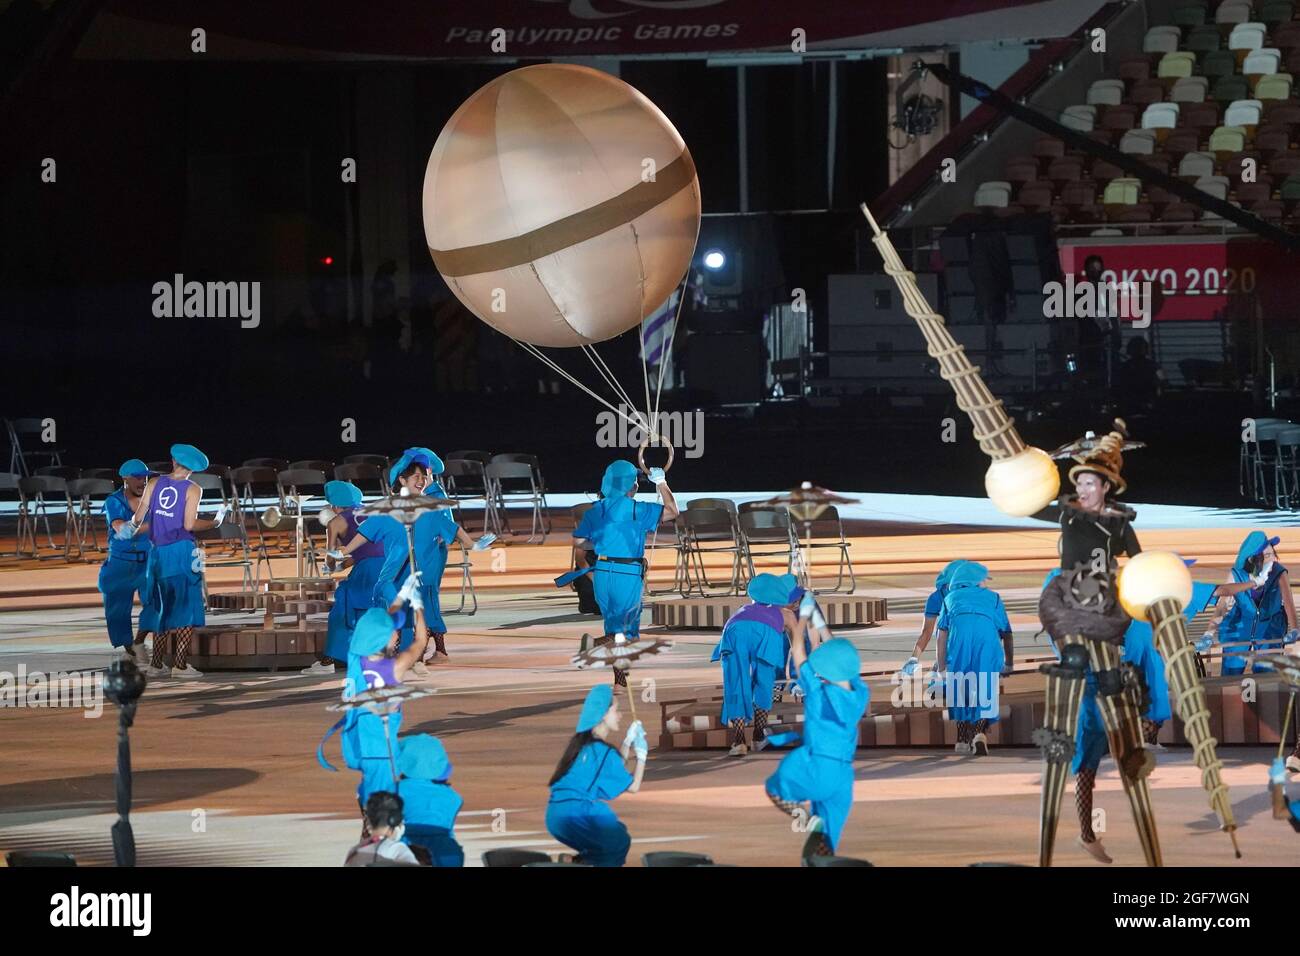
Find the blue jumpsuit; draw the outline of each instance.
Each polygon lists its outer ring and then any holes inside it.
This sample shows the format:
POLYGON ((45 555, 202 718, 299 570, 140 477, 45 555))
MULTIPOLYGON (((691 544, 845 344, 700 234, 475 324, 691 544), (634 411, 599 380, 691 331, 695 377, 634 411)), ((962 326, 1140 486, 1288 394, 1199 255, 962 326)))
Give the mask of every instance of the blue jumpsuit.
POLYGON ((951 587, 945 598, 937 627, 947 631, 945 693, 950 720, 973 723, 982 720, 992 723, 999 719, 1000 674, 1005 664, 1005 653, 1000 634, 1011 630, 1002 600, 996 592, 979 586, 951 587))
MULTIPOLYGON (((325 655, 335 661, 346 662, 352 633, 360 616, 373 605, 375 587, 383 565, 383 546, 372 542, 361 546, 352 553, 353 563, 348 575, 336 588, 328 619, 325 655)), ((350 526, 354 526, 353 509, 343 509, 340 513, 350 526)), ((348 544, 350 537, 341 544, 348 544)))
POLYGON ((602 867, 617 867, 624 865, 631 841, 626 827, 606 803, 626 791, 635 778, 627 770, 619 753, 615 748, 601 740, 593 740, 584 746, 566 773, 552 785, 545 821, 548 830, 555 839, 575 850, 583 862, 602 867))
MULTIPOLYGON (((421 514, 414 526, 414 542, 417 566, 421 574, 421 589, 426 627, 433 633, 445 633, 447 629, 440 610, 440 585, 448 560, 450 545, 455 541, 459 528, 451 516, 450 509, 421 514)), ((432 497, 447 497, 438 486, 430 486, 426 493, 432 497)))
POLYGON ((129 521, 134 513, 127 502, 124 489, 119 489, 106 499, 104 506, 108 527, 109 555, 99 572, 98 586, 103 598, 104 610, 110 642, 115 648, 128 647, 133 643, 132 614, 135 595, 140 594, 141 606, 138 628, 139 632, 158 633, 159 611, 153 584, 149 574, 152 545, 147 535, 139 534, 129 539, 120 539, 114 536, 113 523, 120 520, 129 521))
POLYGON ((595 596, 603 617, 605 634, 624 633, 630 640, 639 637, 645 536, 659 525, 663 511, 663 504, 640 502, 628 497, 620 496, 600 500, 584 514, 573 536, 590 541, 597 557, 593 578, 595 596))
MULTIPOLYGON (((1234 594, 1232 608, 1224 617, 1218 629, 1218 637, 1225 653, 1222 662, 1222 675, 1239 675, 1245 672, 1246 658, 1243 654, 1252 650, 1281 650, 1288 626, 1279 577, 1288 570, 1279 563, 1275 563, 1263 588, 1255 588, 1234 594), (1229 654, 1230 650, 1242 653, 1229 654)), ((1240 562, 1231 569, 1233 580, 1240 583, 1249 580, 1251 576, 1240 562)), ((1271 665, 1257 663, 1252 670, 1257 673, 1272 671, 1271 665)))
POLYGON ((426 847, 436 867, 463 867, 465 853, 453 836, 454 822, 463 804, 463 799, 448 783, 405 777, 398 784, 398 794, 404 802, 403 814, 406 825, 405 843, 426 847))
POLYGON ((722 663, 724 694, 722 721, 727 724, 736 719, 752 722, 755 708, 771 710, 777 673, 785 668, 788 639, 780 625, 782 620, 780 609, 771 605, 755 603, 744 607, 729 619, 710 660, 722 663))
POLYGON ((806 660, 800 669, 798 681, 804 693, 804 721, 801 745, 785 756, 765 784, 767 792, 789 802, 811 801, 813 813, 824 820, 826 837, 834 850, 853 807, 853 759, 859 737, 859 723, 869 703, 869 690, 859 677, 851 677, 849 690, 823 681, 806 660))

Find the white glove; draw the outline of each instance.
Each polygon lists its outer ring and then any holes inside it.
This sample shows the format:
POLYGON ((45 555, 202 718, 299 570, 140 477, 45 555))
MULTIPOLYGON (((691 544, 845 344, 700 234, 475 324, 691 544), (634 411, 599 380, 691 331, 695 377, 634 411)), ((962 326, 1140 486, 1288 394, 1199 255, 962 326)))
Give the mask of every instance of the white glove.
POLYGON ((651 482, 657 486, 662 484, 666 484, 666 475, 664 469, 660 467, 651 467, 648 472, 648 477, 651 482))
POLYGON ((648 743, 644 732, 644 728, 641 722, 638 720, 633 723, 633 728, 635 728, 635 736, 631 743, 632 749, 638 761, 644 763, 648 755, 648 743))
POLYGON ((919 661, 917 657, 913 656, 908 659, 900 670, 900 674, 904 677, 909 677, 913 675, 919 666, 919 661))
POLYGON ((814 604, 811 620, 813 627, 819 630, 827 630, 826 622, 819 606, 814 604))
POLYGON ((137 532, 139 527, 135 522, 134 517, 128 521, 124 522, 114 531, 114 537, 120 540, 130 540, 137 532))
POLYGON ((407 603, 413 612, 418 611, 423 613, 424 607, 421 591, 418 588, 411 592, 407 599, 407 603))
POLYGON ((497 539, 497 535, 491 532, 487 532, 474 542, 472 549, 477 552, 487 550, 497 539))
POLYGON ((346 554, 340 549, 334 549, 326 551, 326 557, 335 563, 340 564, 346 560, 346 554))
POLYGON ((623 743, 625 747, 630 746, 634 744, 638 734, 642 728, 641 720, 634 720, 628 728, 623 743))
POLYGON ((815 598, 811 591, 806 591, 800 602, 799 609, 799 618, 806 620, 811 618, 817 606, 815 598))
POLYGON ((228 505, 223 503, 217 510, 211 519, 213 522, 214 527, 220 527, 230 509, 228 505))
POLYGON ((1211 633, 1207 633, 1193 645, 1197 653, 1204 653, 1210 650, 1213 644, 1214 638, 1211 633))
POLYGON ((397 598, 404 603, 413 603, 419 600, 420 588, 420 572, 414 572, 409 574, 402 587, 397 594, 397 598))

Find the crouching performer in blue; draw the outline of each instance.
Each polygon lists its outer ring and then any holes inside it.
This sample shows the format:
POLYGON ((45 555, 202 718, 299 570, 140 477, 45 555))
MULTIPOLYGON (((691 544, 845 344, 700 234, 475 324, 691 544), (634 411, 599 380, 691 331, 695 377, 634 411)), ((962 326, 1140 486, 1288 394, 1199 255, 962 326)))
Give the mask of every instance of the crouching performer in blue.
POLYGON ((426 733, 403 738, 398 766, 401 777, 398 787, 398 794, 404 803, 404 812, 406 824, 405 841, 420 853, 427 854, 429 865, 440 867, 463 867, 465 854, 453 834, 455 820, 463 804, 463 799, 450 785, 452 765, 442 742, 426 733))
MULTIPOLYGON (((351 637, 343 696, 345 702, 361 692, 399 685, 423 652, 427 641, 424 635, 419 575, 411 574, 388 608, 371 608, 360 617, 351 637), (399 636, 407 615, 404 606, 408 603, 416 625, 414 642, 403 650, 398 650, 399 636)), ((363 840, 369 837, 364 809, 369 795, 379 791, 398 792, 393 769, 397 748, 395 743, 402 719, 400 708, 388 716, 386 734, 383 717, 368 708, 349 709, 327 733, 318 747, 317 759, 326 770, 337 770, 324 758, 324 745, 335 732, 339 732, 343 758, 348 767, 362 774, 357 790, 358 805, 362 808, 363 840)))
MULTIPOLYGON (((662 522, 675 520, 679 511, 661 468, 652 468, 649 474, 659 493, 661 503, 649 503, 636 501, 637 469, 630 461, 614 461, 606 470, 601 485, 602 499, 584 514, 573 535, 575 568, 583 570, 589 567, 587 553, 591 549, 597 556, 593 571, 595 597, 603 617, 604 633, 597 643, 611 643, 620 632, 629 640, 638 639, 643 588, 645 536, 662 522)), ((626 672, 616 668, 613 675, 616 684, 626 686, 626 672)))
POLYGON ((607 803, 623 793, 639 791, 643 777, 648 746, 641 722, 635 719, 628 729, 620 747, 613 746, 621 726, 619 709, 610 685, 599 685, 591 689, 587 695, 577 722, 576 729, 549 782, 551 793, 545 818, 547 829, 555 839, 577 851, 575 861, 603 867, 616 867, 624 865, 631 842, 627 829, 607 803), (626 765, 631 755, 636 759, 631 772, 626 765))
POLYGON ((724 693, 722 722, 733 729, 729 756, 744 756, 749 750, 745 736, 745 726, 752 722, 754 751, 762 751, 767 745, 766 736, 767 718, 772 706, 776 681, 786 662, 790 634, 794 633, 796 619, 794 611, 803 595, 794 576, 764 573, 755 576, 748 584, 748 594, 753 603, 746 605, 728 619, 711 659, 722 663, 724 693))
POLYGON ((988 577, 988 570, 983 564, 966 561, 953 570, 938 623, 938 672, 944 675, 945 698, 949 717, 957 723, 958 738, 956 752, 986 756, 990 750, 986 734, 989 726, 999 719, 1000 676, 1006 663, 1005 644, 1011 630, 1004 604, 997 593, 982 586, 988 577))
POLYGON ((143 491, 150 473, 146 464, 138 458, 123 463, 119 470, 123 485, 105 500, 104 509, 109 531, 108 558, 101 567, 98 578, 98 587, 103 597, 104 611, 110 642, 141 667, 148 666, 144 643, 148 635, 158 633, 159 610, 149 571, 149 564, 152 547, 146 528, 141 528, 142 533, 126 538, 117 535, 128 524, 141 504, 143 491), (134 639, 132 632, 132 611, 137 593, 142 604, 134 639))
POLYGON ((802 851, 804 859, 814 855, 833 855, 853 805, 853 759, 859 737, 859 723, 869 704, 869 690, 859 676, 860 660, 856 647, 843 638, 831 638, 806 655, 804 637, 814 606, 811 593, 801 601, 800 614, 790 645, 804 699, 803 743, 785 757, 765 783, 766 795, 779 809, 798 819, 806 816, 805 801, 812 805, 805 829, 809 834, 802 851))

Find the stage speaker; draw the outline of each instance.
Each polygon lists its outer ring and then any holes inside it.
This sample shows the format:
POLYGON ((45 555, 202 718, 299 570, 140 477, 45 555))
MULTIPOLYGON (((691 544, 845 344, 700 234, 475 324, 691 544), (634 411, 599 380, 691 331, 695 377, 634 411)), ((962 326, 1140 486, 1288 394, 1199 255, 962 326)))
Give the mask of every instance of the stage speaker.
POLYGON ((765 372, 765 358, 762 337, 757 333, 738 333, 708 334, 694 333, 687 340, 684 366, 687 387, 698 395, 702 404, 758 403, 764 398, 765 372))
POLYGON ((721 310, 693 310, 686 315, 686 327, 692 333, 761 333, 764 315, 762 311, 754 308, 733 308, 721 310))
MULTIPOLYGON (((893 279, 882 273, 869 274, 837 274, 828 276, 828 320, 831 327, 843 326, 874 327, 896 325, 915 326, 914 320, 906 313, 901 296, 893 279)), ((916 278, 918 288, 934 308, 938 306, 938 275, 934 273, 917 273, 916 278)))

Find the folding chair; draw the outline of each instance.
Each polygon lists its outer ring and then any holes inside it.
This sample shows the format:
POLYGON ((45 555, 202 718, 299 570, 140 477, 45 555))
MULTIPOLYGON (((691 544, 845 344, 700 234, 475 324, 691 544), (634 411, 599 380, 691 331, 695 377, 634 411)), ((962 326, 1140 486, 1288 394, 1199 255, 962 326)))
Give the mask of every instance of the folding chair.
POLYGON ((664 532, 665 523, 661 521, 659 525, 652 533, 651 540, 645 546, 647 565, 647 571, 645 577, 645 593, 650 596, 676 592, 684 596, 688 593, 690 582, 690 556, 683 537, 681 520, 680 516, 670 523, 671 532, 670 536, 664 532), (669 549, 674 550, 674 577, 670 587, 661 589, 651 588, 649 582, 649 571, 653 566, 653 552, 669 549), (658 543, 661 536, 667 539, 663 544, 658 543))
MULTIPOLYGON (((195 538, 204 551, 204 568, 227 567, 241 567, 243 590, 256 591, 261 578, 258 573, 261 557, 255 563, 247 529, 242 520, 229 516, 220 527, 195 533, 195 538), (209 544, 217 543, 227 548, 223 557, 215 559, 208 557, 209 544)), ((205 607, 208 602, 207 574, 202 576, 205 607)))
POLYGON ((552 529, 552 524, 549 514, 549 505, 546 499, 546 484, 540 466, 540 462, 537 456, 524 453, 500 453, 493 455, 490 463, 505 462, 518 462, 527 463, 532 469, 534 483, 541 497, 542 514, 545 522, 544 533, 549 534, 552 529))
POLYGON ((27 477, 34 474, 27 461, 27 457, 45 458, 50 466, 62 464, 62 449, 48 446, 40 440, 45 431, 44 419, 35 418, 4 419, 10 450, 9 472, 17 474, 21 477, 27 477), (25 450, 22 443, 24 437, 35 439, 41 447, 25 450))
POLYGON ((793 569, 796 560, 797 544, 793 535, 790 515, 785 508, 749 504, 740 508, 738 516, 739 527, 744 545, 745 555, 750 577, 756 574, 755 559, 784 557, 787 574, 793 569))
POLYGON ((498 534, 502 531, 500 517, 497 512, 494 492, 484 464, 479 460, 453 458, 446 461, 444 474, 446 494, 458 502, 458 509, 464 501, 482 498, 484 511, 483 534, 491 531, 498 534))
POLYGON ((490 464, 493 458, 492 454, 486 451, 478 450, 459 450, 449 453, 448 460, 454 459, 476 461, 484 465, 490 464))
POLYGON ((67 482, 68 510, 68 522, 79 558, 84 556, 88 537, 91 550, 98 552, 106 550, 98 545, 95 511, 102 510, 104 500, 116 491, 117 483, 107 479, 81 478, 67 482))
POLYGON ((457 540, 454 545, 460 550, 460 560, 454 563, 448 563, 445 567, 445 571, 460 571, 461 577, 459 589, 460 600, 458 606, 453 610, 444 608, 444 613, 464 613, 471 616, 477 612, 478 604, 472 576, 472 568, 470 558, 470 552, 457 540), (471 604, 470 610, 466 611, 467 594, 471 604))
MULTIPOLYGON (((19 487, 18 483, 21 477, 17 474, 10 472, 0 472, 0 493, 7 493, 6 498, 10 495, 14 496, 9 500, 15 503, 20 502, 19 487)), ((17 535, 17 528, 21 525, 20 510, 16 509, 14 514, 15 524, 15 535, 17 535)), ((17 537, 13 556, 18 557, 17 537)))
POLYGON ((716 585, 709 580, 704 560, 707 555, 731 555, 731 573, 725 594, 737 594, 744 580, 745 550, 743 539, 739 536, 733 515, 726 510, 715 508, 689 507, 681 515, 683 535, 689 554, 694 577, 686 593, 697 592, 706 597, 716 585))
POLYGON ((530 534, 526 542, 544 541, 547 530, 547 520, 543 509, 544 499, 536 482, 532 464, 520 461, 495 461, 485 467, 485 476, 492 490, 492 496, 501 516, 501 523, 507 533, 515 534, 510 526, 508 509, 511 504, 527 504, 531 509, 531 519, 530 534))
POLYGON ((333 462, 325 460, 304 460, 289 463, 284 470, 316 470, 328 475, 332 473, 335 466, 333 462))
POLYGON ((172 463, 170 459, 165 460, 159 460, 145 463, 149 470, 159 474, 166 475, 170 473, 172 469, 172 463))
POLYGON ((74 466, 55 465, 40 467, 34 472, 34 476, 44 476, 61 478, 66 481, 71 481, 76 480, 82 477, 81 469, 74 466))
POLYGON ((270 569, 269 548, 264 526, 257 510, 256 501, 259 491, 264 498, 268 492, 279 498, 280 494, 276 471, 268 467, 254 466, 243 466, 231 469, 229 481, 232 487, 234 512, 232 518, 242 523, 251 517, 258 534, 258 547, 259 561, 265 560, 270 569))
MULTIPOLYGON (((36 540, 38 521, 43 521, 50 549, 56 549, 49 523, 48 496, 56 496, 62 499, 66 507, 67 495, 67 484, 64 479, 50 476, 21 477, 18 482, 19 502, 18 555, 25 553, 34 558, 41 558, 36 540), (23 552, 23 547, 29 541, 31 546, 31 551, 23 552)), ((65 558, 70 552, 70 541, 68 537, 68 530, 65 525, 64 535, 65 539, 64 548, 65 558)))
POLYGON ((338 464, 333 470, 335 480, 349 482, 357 486, 364 495, 368 493, 378 496, 387 496, 390 492, 387 480, 387 468, 364 462, 338 464))
POLYGON ((1300 426, 1289 426, 1279 430, 1276 436, 1276 460, 1274 472, 1275 504, 1279 508, 1296 510, 1297 494, 1300 490, 1297 484, 1300 479, 1300 426))
POLYGON ((1276 498, 1270 494, 1268 485, 1268 474, 1277 475, 1277 437, 1280 432, 1292 426, 1293 423, 1273 420, 1257 420, 1255 433, 1257 438, 1253 455, 1253 497, 1258 503, 1265 504, 1276 498))
POLYGON ((835 506, 828 506, 819 517, 804 527, 797 523, 793 530, 796 541, 807 553, 806 581, 805 586, 817 593, 838 593, 842 589, 846 569, 848 574, 848 595, 856 591, 856 578, 849 553, 850 544, 845 536, 840 514, 835 506), (813 586, 812 571, 812 551, 821 548, 833 548, 839 551, 836 581, 834 587, 817 589, 813 586))
POLYGON ((104 479, 116 482, 120 480, 117 468, 93 468, 89 469, 84 469, 81 474, 82 479, 104 479))
MULTIPOLYGON (((296 521, 300 513, 296 495, 308 495, 323 499, 327 472, 313 469, 286 469, 277 473, 277 486, 281 501, 282 514, 296 521)), ((304 521, 303 527, 304 567, 312 569, 309 573, 315 575, 317 566, 317 545, 312 531, 315 521, 304 521)), ((324 505, 323 500, 309 508, 302 508, 301 515, 317 514, 324 505)))

